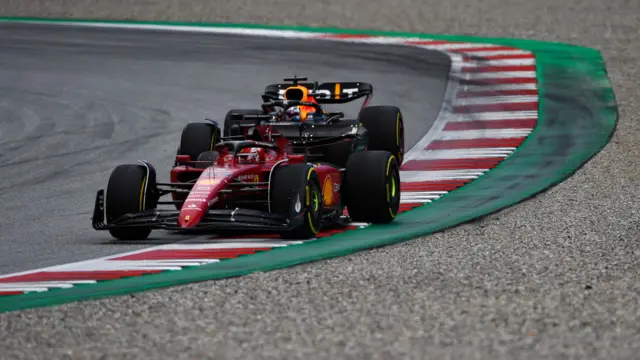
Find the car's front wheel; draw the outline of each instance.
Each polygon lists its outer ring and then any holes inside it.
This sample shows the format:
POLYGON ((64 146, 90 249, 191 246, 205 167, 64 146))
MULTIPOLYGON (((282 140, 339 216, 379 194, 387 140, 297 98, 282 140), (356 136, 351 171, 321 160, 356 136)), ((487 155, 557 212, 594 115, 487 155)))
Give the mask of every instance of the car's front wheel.
MULTIPOLYGON (((156 182, 156 176, 155 171, 149 164, 141 165, 126 164, 117 166, 113 171, 110 176, 106 190, 105 209, 107 221, 110 222, 126 214, 137 213, 150 209, 156 209, 158 198, 154 191, 156 182)), ((120 240, 142 240, 147 238, 151 234, 151 229, 147 227, 125 227, 109 229, 110 234, 114 237, 120 240)))
POLYGON ((269 200, 272 213, 286 216, 296 224, 292 229, 281 233, 281 238, 294 239, 307 239, 315 237, 319 232, 321 225, 321 217, 323 206, 323 202, 317 173, 313 166, 306 164, 292 164, 282 166, 275 169, 271 179, 269 200))

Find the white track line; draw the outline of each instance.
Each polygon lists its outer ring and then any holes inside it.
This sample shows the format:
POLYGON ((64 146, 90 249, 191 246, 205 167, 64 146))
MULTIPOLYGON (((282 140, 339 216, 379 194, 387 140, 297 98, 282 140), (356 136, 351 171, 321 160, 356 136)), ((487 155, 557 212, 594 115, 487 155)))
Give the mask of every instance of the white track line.
POLYGON ((519 84, 492 84, 470 85, 461 85, 462 92, 489 91, 512 90, 537 90, 538 88, 537 84, 519 84))
POLYGON ((49 290, 49 288, 45 287, 8 287, 0 289, 0 293, 7 292, 45 292, 49 290))
POLYGON ((433 49, 445 51, 456 50, 472 49, 479 48, 486 48, 488 52, 493 48, 502 48, 502 45, 488 44, 464 43, 449 43, 447 44, 440 44, 428 45, 430 44, 422 45, 416 45, 417 47, 421 47, 429 49, 433 49))
MULTIPOLYGON (((220 250, 231 248, 256 248, 271 247, 269 248, 282 247, 303 243, 303 241, 279 242, 274 239, 268 239, 267 242, 238 242, 246 239, 233 239, 234 243, 213 243, 220 240, 216 238, 210 243, 200 243, 196 244, 182 243, 168 244, 153 249, 156 250, 199 250, 222 249, 220 250)), ((219 239, 223 241, 226 239, 219 239)), ((260 239, 263 241, 266 239, 260 239)))
POLYGON ((482 158, 505 157, 512 153, 512 148, 479 148, 477 149, 456 149, 434 150, 424 150, 422 156, 416 161, 425 160, 454 159, 467 159, 482 158))
POLYGON ((463 79, 470 80, 498 79, 507 79, 535 78, 537 76, 535 71, 516 71, 512 72, 482 72, 474 73, 470 72, 461 74, 463 79))
POLYGON ((174 26, 150 24, 136 24, 114 23, 92 22, 82 23, 70 21, 53 22, 33 20, 35 21, 24 21, 21 23, 37 23, 49 25, 55 25, 81 27, 114 28, 126 29, 145 30, 167 31, 174 32, 207 33, 213 33, 233 35, 261 36, 268 37, 293 38, 317 38, 322 35, 332 35, 328 33, 309 33, 292 30, 282 30, 262 29, 244 28, 196 26, 174 26))
POLYGON ((467 130, 445 131, 443 132, 438 140, 462 140, 483 139, 524 137, 529 135, 534 129, 481 129, 479 130, 467 130))
POLYGON ((526 55, 531 54, 531 52, 524 50, 493 50, 495 51, 487 50, 489 51, 484 51, 464 52, 460 52, 467 56, 484 57, 508 55, 526 55))
POLYGON ((462 68, 480 68, 496 66, 532 66, 536 64, 536 60, 533 58, 529 58, 525 59, 505 59, 483 60, 466 63, 462 68))
POLYGON ((540 97, 525 95, 527 96, 519 95, 514 95, 512 96, 488 96, 482 97, 460 98, 456 98, 454 101, 454 106, 473 105, 498 104, 517 103, 538 103, 540 97))
POLYGON ((472 113, 458 114, 449 121, 453 122, 477 121, 479 120, 484 121, 497 120, 520 119, 538 119, 538 111, 505 111, 503 112, 490 112, 486 113, 482 112, 478 113, 472 113))
POLYGON ((448 180, 458 180, 475 179, 482 175, 487 169, 472 169, 468 170, 444 170, 422 171, 411 171, 401 170, 401 178, 403 182, 416 182, 425 181, 448 180))

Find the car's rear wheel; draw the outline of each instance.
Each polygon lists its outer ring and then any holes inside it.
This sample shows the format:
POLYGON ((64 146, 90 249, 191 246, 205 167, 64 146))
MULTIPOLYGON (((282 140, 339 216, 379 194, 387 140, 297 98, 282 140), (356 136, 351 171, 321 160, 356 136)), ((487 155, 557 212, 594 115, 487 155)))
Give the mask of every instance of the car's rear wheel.
POLYGON ((232 129, 233 125, 238 124, 249 124, 247 125, 255 124, 255 120, 233 120, 231 115, 236 114, 244 116, 247 115, 263 115, 264 111, 257 109, 235 109, 229 111, 225 116, 223 133, 225 137, 229 136, 233 136, 242 135, 242 132, 238 133, 233 132, 232 129))
POLYGON ((286 216, 297 225, 290 230, 281 233, 281 238, 294 239, 307 239, 315 237, 321 228, 322 198, 317 172, 310 164, 293 164, 282 166, 275 169, 270 181, 270 192, 269 196, 271 212, 280 215, 286 216))
MULTIPOLYGON (((156 176, 155 171, 151 166, 126 164, 117 166, 111 174, 107 185, 105 209, 107 221, 108 223, 123 215, 133 213, 138 213, 144 210, 153 209, 157 207, 158 198, 154 191, 156 182, 156 176)), ((151 229, 146 227, 125 227, 109 229, 110 234, 114 237, 121 240, 142 240, 147 238, 151 234, 151 229)))
POLYGON ((399 163, 394 155, 386 151, 363 151, 353 153, 347 162, 346 173, 346 189, 345 194, 346 206, 350 217, 354 222, 388 223, 394 220, 399 210, 400 198, 400 184, 399 163))
POLYGON ((404 158, 404 146, 405 146, 403 117, 399 108, 395 106, 384 106, 369 106, 362 109, 359 114, 358 119, 362 125, 367 129, 368 137, 368 150, 382 150, 387 151, 394 155, 400 165, 404 158))
MULTIPOLYGON (((205 152, 212 151, 215 145, 220 140, 220 129, 216 124, 210 123, 189 123, 183 128, 178 153, 180 155, 189 155, 191 161, 196 161, 201 153, 205 152)), ((195 165, 196 163, 191 164, 195 165)))

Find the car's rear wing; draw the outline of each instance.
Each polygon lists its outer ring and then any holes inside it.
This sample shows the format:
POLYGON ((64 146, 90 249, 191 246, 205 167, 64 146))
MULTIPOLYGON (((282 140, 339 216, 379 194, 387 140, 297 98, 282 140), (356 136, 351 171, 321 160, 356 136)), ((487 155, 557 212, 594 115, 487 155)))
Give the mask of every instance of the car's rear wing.
MULTIPOLYGON (((309 94, 315 97, 316 101, 320 104, 332 104, 347 103, 366 96, 370 99, 373 93, 373 87, 371 84, 362 82, 331 82, 319 84, 316 82, 298 82, 297 85, 306 86, 309 90, 309 94)), ((282 100, 285 90, 292 85, 291 83, 269 84, 265 89, 264 95, 262 97, 265 102, 273 100, 282 100)))

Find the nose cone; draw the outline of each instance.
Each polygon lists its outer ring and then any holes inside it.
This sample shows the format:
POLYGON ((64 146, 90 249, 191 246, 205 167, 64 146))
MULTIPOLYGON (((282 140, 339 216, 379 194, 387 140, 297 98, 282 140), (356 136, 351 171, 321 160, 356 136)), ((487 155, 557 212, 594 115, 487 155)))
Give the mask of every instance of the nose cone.
POLYGON ((191 210, 183 210, 180 214, 178 220, 178 225, 182 228, 189 228, 193 227, 197 225, 202 215, 195 211, 191 210))

